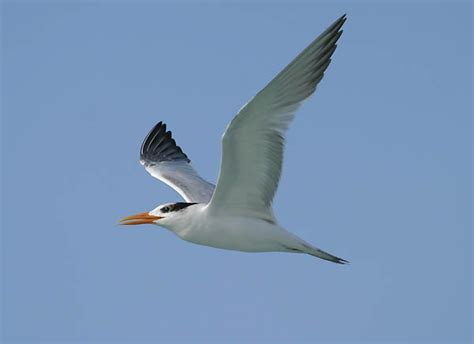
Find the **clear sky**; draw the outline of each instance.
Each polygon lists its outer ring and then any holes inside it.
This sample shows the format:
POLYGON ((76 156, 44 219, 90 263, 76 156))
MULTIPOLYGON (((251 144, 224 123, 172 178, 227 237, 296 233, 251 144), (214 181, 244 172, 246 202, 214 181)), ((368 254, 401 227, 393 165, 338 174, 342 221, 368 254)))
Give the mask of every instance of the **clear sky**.
POLYGON ((290 342, 307 341, 340 342, 426 342, 467 343, 472 339, 471 117, 472 113, 472 3, 451 1, 437 2, 254 2, 116 2, 112 1, 52 2, 3 1, 2 10, 2 292, 2 328, 5 341, 79 342, 214 341, 290 342), (277 253, 252 254, 219 250, 185 243, 168 231, 154 226, 119 227, 116 223, 123 216, 149 210, 162 203, 181 200, 174 191, 149 176, 138 162, 139 144, 156 121, 165 121, 200 173, 215 182, 220 160, 220 136, 238 109, 301 51, 308 43, 344 12, 349 17, 332 63, 315 95, 298 113, 289 131, 282 180, 273 206, 280 224, 317 246, 352 262, 344 267, 308 256, 277 253))

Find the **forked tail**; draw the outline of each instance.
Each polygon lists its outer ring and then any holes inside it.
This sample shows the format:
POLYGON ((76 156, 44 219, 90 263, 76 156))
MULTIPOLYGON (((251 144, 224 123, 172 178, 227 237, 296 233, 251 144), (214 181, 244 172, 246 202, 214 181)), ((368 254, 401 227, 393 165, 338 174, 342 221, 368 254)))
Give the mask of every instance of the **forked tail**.
POLYGON ((341 258, 332 255, 324 251, 317 248, 313 247, 308 244, 304 243, 305 244, 302 244, 303 248, 302 252, 306 253, 313 256, 329 261, 339 264, 345 264, 349 263, 349 262, 341 258))

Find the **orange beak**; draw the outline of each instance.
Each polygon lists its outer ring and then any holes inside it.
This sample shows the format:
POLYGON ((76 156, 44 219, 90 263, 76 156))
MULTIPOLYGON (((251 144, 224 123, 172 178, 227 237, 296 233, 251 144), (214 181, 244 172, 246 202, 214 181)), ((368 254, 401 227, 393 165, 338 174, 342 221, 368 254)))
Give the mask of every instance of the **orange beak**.
POLYGON ((120 224, 123 225, 130 225, 149 224, 153 224, 155 220, 157 220, 163 218, 163 217, 151 215, 147 212, 143 212, 145 213, 141 213, 134 215, 129 216, 124 218, 120 220, 120 224))

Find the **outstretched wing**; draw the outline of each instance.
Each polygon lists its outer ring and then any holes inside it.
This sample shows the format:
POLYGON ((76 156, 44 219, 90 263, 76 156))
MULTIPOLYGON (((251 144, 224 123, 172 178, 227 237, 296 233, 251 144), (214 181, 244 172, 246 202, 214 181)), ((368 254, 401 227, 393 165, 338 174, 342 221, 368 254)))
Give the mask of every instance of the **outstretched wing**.
POLYGON ((305 49, 262 90, 243 107, 230 123, 225 132, 222 139, 222 158, 219 177, 215 191, 209 206, 209 210, 215 212, 258 217, 270 221, 274 221, 271 204, 279 182, 283 157, 284 135, 296 111, 304 100, 312 95, 331 61, 331 57, 337 47, 336 43, 342 33, 341 28, 346 19, 344 15, 337 20, 305 49))
POLYGON ((170 186, 184 198, 186 202, 208 203, 212 196, 215 186, 209 183, 199 176, 192 166, 189 158, 176 143, 172 136, 171 131, 166 131, 166 124, 159 122, 148 134, 143 141, 140 152, 140 162, 151 175, 170 186))

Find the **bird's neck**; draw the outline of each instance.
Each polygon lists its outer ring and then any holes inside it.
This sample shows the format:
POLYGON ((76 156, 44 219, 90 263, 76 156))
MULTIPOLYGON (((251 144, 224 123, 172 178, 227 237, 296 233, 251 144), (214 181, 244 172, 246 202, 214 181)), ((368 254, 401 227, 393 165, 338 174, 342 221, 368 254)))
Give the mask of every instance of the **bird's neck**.
POLYGON ((175 216, 168 223, 164 223, 164 227, 168 229, 176 234, 181 237, 184 238, 188 232, 193 230, 202 223, 201 219, 202 219, 206 205, 207 204, 199 203, 188 207, 175 216))

